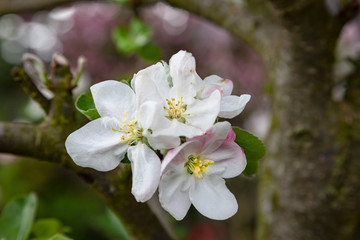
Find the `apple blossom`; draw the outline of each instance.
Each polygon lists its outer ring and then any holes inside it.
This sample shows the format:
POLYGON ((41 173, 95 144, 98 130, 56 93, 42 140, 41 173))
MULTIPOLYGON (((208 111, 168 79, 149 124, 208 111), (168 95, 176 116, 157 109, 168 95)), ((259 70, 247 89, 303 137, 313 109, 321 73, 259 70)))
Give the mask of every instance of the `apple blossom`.
MULTIPOLYGON (((80 166, 93 168, 99 171, 108 171, 116 168, 124 157, 126 152, 131 163, 133 178, 132 192, 137 200, 143 202, 148 200, 157 189, 160 177, 160 160, 156 153, 147 145, 160 140, 154 140, 149 127, 154 121, 161 125, 161 119, 157 118, 157 112, 162 110, 160 105, 149 101, 137 107, 137 101, 134 91, 128 86, 120 82, 112 80, 108 80, 91 86, 91 92, 93 96, 95 105, 101 117, 90 122, 81 128, 69 135, 65 144, 67 151, 76 164, 80 166)), ((180 141, 177 137, 169 136, 161 139, 161 147, 166 148, 171 148, 179 145, 180 141)), ((154 148, 158 149, 160 143, 154 148)))
POLYGON ((229 178, 237 176, 245 169, 246 163, 246 158, 242 148, 237 145, 234 141, 235 135, 228 122, 218 122, 203 135, 189 139, 183 144, 176 148, 169 151, 163 160, 161 168, 162 175, 159 186, 159 199, 162 207, 170 213, 175 219, 180 220, 184 218, 192 203, 201 214, 207 217, 218 220, 226 219, 234 215, 237 211, 238 207, 237 202, 233 194, 226 187, 224 178, 229 178))
POLYGON ((156 102, 163 106, 163 112, 159 114, 168 121, 166 131, 153 133, 159 135, 173 135, 191 137, 203 134, 208 129, 213 125, 218 115, 220 108, 220 91, 215 89, 207 96, 201 99, 197 99, 197 89, 201 79, 197 74, 195 70, 195 59, 188 53, 183 50, 171 57, 167 71, 166 66, 160 63, 151 66, 137 73, 134 77, 131 83, 136 93, 141 99, 140 103, 148 101, 156 102), (137 86, 147 84, 146 88, 137 86))

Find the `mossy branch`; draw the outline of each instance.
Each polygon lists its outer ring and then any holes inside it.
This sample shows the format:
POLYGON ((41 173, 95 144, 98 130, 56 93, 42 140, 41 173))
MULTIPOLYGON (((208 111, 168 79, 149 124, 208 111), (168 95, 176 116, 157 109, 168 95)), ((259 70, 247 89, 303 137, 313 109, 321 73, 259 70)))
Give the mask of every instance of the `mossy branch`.
POLYGON ((46 98, 39 90, 35 84, 31 79, 29 76, 22 67, 15 67, 12 72, 12 75, 15 81, 18 82, 26 94, 32 98, 35 101, 40 104, 40 105, 46 113, 48 113, 50 109, 50 107, 51 101, 46 98))

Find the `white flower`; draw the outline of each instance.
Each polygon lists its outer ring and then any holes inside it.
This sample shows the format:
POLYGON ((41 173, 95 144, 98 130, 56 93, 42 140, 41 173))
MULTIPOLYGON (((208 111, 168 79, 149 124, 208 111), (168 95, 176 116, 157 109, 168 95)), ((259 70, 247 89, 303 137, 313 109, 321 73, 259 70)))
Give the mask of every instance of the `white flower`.
POLYGON ((152 129, 154 135, 161 136, 171 135, 172 136, 183 136, 190 137, 197 136, 202 134, 213 125, 218 115, 220 108, 220 91, 215 90, 207 96, 201 99, 197 99, 197 85, 202 81, 195 71, 195 60, 189 52, 181 51, 171 57, 169 64, 169 68, 168 73, 165 65, 159 63, 151 66, 137 73, 132 80, 132 85, 136 93, 139 97, 139 104, 149 101, 155 102, 163 106, 163 111, 158 113, 163 118, 165 118, 167 123, 162 128, 152 129), (147 85, 147 87, 142 86, 147 85))
MULTIPOLYGON (((148 200, 156 190, 160 179, 160 160, 154 151, 150 149, 146 143, 147 141, 151 144, 159 141, 154 139, 149 128, 153 121, 161 125, 161 119, 157 118, 157 112, 162 110, 161 106, 150 101, 138 106, 134 91, 128 86, 117 81, 109 80, 91 86, 91 92, 93 96, 95 105, 101 117, 91 122, 69 135, 65 144, 67 151, 76 164, 80 166, 93 168, 99 171, 108 171, 116 168, 124 157, 126 152, 131 163, 133 178, 132 192, 137 200, 143 202, 148 200)), ((179 139, 176 137, 171 137, 162 138, 162 143, 152 147, 159 149, 158 147, 169 148, 179 145, 179 139)))
POLYGON ((216 75, 212 75, 205 78, 202 85, 198 89, 198 95, 200 99, 208 97, 212 92, 216 90, 220 90, 222 94, 221 102, 220 107, 219 117, 226 118, 230 119, 240 114, 243 110, 251 97, 249 94, 243 94, 240 96, 231 95, 233 88, 233 84, 231 80, 222 78, 216 75))
POLYGON ((191 204, 202 214, 207 217, 218 220, 226 219, 234 215, 238 208, 237 202, 234 196, 228 189, 223 178, 229 178, 237 176, 245 169, 246 163, 246 159, 243 150, 234 141, 235 135, 228 122, 220 122, 215 125, 203 135, 188 139, 185 143, 174 149, 169 151, 162 163, 161 171, 162 175, 159 187, 159 199, 161 204, 175 219, 180 220, 184 218, 191 204))

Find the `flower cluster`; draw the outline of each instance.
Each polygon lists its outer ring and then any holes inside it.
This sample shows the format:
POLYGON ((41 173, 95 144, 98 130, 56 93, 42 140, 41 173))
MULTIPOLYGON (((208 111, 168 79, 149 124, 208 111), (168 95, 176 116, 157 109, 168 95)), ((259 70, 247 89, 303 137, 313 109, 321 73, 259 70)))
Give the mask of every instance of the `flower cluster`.
POLYGON ((68 136, 65 145, 69 154, 77 165, 94 168, 99 171, 108 171, 117 167, 126 154, 131 163, 132 173, 132 193, 137 201, 144 202, 150 199, 158 188, 161 206, 178 220, 183 219, 192 203, 201 214, 213 219, 226 219, 235 214, 238 206, 235 197, 226 187, 224 179, 238 176, 245 169, 246 159, 242 148, 235 143, 235 135, 229 122, 217 122, 218 117, 233 118, 241 112, 250 99, 250 95, 232 96, 232 81, 214 75, 201 79, 195 70, 195 60, 189 52, 181 51, 171 57, 169 65, 164 62, 158 63, 138 72, 131 81, 131 86, 111 79, 91 86, 91 91, 97 111, 101 117, 90 122, 68 136), (160 154, 169 150, 162 160, 160 154))

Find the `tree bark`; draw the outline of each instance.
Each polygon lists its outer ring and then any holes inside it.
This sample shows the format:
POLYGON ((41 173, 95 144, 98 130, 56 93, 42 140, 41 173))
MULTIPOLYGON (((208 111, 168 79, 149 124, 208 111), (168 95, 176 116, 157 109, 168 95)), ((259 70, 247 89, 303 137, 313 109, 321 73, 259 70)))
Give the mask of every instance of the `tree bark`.
MULTIPOLYGON (((348 97, 340 103, 332 101, 332 89, 335 83, 332 75, 335 58, 335 48, 343 22, 330 16, 327 12, 323 1, 294 1, 273 1, 281 23, 286 30, 283 35, 283 49, 275 85, 273 126, 268 142, 268 155, 260 174, 261 182, 259 189, 258 239, 290 239, 294 240, 311 239, 351 239, 360 213, 360 196, 359 157, 360 131, 358 95, 352 94, 352 99, 348 97)), ((359 92, 359 84, 348 91, 359 92)))

